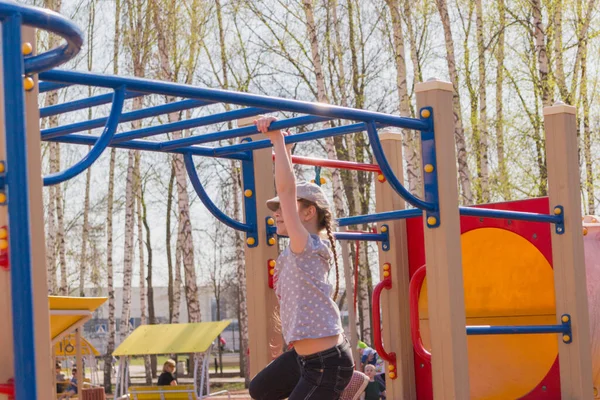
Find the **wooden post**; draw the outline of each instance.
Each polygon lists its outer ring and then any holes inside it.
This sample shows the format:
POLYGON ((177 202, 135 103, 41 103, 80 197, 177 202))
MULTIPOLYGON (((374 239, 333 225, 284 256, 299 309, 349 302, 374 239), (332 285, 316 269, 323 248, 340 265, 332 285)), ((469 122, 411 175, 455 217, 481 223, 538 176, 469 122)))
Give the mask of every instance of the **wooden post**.
MULTIPOLYGON (((350 258, 350 254, 349 249, 350 243, 341 243, 344 272, 346 291, 346 302, 348 306, 349 329, 350 337, 350 342, 352 349, 353 358, 358 369, 360 365, 360 355, 357 348, 358 341, 357 320, 357 310, 354 301, 354 294, 357 289, 354 286, 353 262, 350 258)), ((347 231, 346 227, 340 227, 339 231, 343 232, 347 231)))
POLYGON ((75 342, 76 358, 77 376, 76 374, 78 393, 82 393, 84 386, 83 382, 84 374, 84 369, 82 353, 81 328, 77 328, 75 331, 75 342))
MULTIPOLYGON (((283 346, 283 340, 274 319, 277 308, 277 300, 273 289, 268 286, 268 259, 276 260, 278 253, 278 245, 269 246, 266 242, 266 219, 273 213, 266 207, 266 201, 275 196, 272 153, 272 147, 253 151, 254 163, 255 190, 253 194, 256 198, 258 233, 258 245, 254 247, 245 246, 245 254, 247 289, 248 322, 250 363, 250 377, 252 378, 277 356, 281 353, 283 346)), ((255 118, 238 119, 238 128, 252 124, 255 118)), ((249 137, 253 140, 265 139, 264 135, 259 134, 249 137)))
MULTIPOLYGON (((35 84, 32 90, 25 92, 26 121, 27 133, 27 157, 28 167, 31 244, 33 251, 31 257, 33 271, 32 275, 35 336, 36 374, 37 395, 38 399, 48 398, 48 393, 54 393, 55 389, 52 385, 52 377, 54 373, 51 350, 48 303, 48 296, 43 216, 41 166, 41 152, 39 122, 38 95, 38 78, 33 76, 35 84)), ((10 271, 0 269, 0 313, 4 318, 4 329, 0 329, 0 357, 3 361, 0 365, 0 384, 15 376, 14 365, 14 357, 19 357, 13 353, 11 290, 10 289, 10 271)), ((4 109, 3 96, 0 96, 0 159, 6 160, 5 144, 4 109)), ((35 54, 35 33, 33 29, 24 27, 22 31, 23 42, 30 42, 35 54)), ((0 206, 0 226, 7 225, 10 206, 0 206)))
MULTIPOLYGON (((35 84, 34 89, 27 92, 25 97, 26 105, 27 148, 29 191, 31 246, 32 252, 31 256, 33 273, 34 312, 36 367, 36 378, 38 399, 47 398, 48 394, 54 392, 56 387, 52 385, 54 370, 52 362, 53 349, 50 336, 50 318, 49 313, 44 222, 43 189, 41 161, 41 147, 40 118, 38 104, 38 79, 37 74, 34 78, 35 84)), ((34 51, 36 41, 35 30, 30 28, 23 28, 23 40, 32 44, 34 51)))
POLYGON ((593 388, 588 305, 581 215, 580 180, 578 160, 578 145, 576 129, 576 107, 558 103, 553 106, 544 108, 544 116, 546 139, 546 152, 549 200, 552 211, 557 206, 562 206, 564 210, 564 231, 559 235, 555 226, 551 226, 553 262, 557 320, 560 325, 563 313, 570 315, 572 327, 572 343, 563 343, 563 338, 559 335, 559 358, 562 399, 593 399, 593 388))
MULTIPOLYGON (((396 379, 386 378, 387 397, 391 399, 416 399, 416 394, 413 349, 411 338, 409 306, 409 277, 408 254, 406 238, 406 220, 395 220, 379 223, 379 233, 383 226, 387 226, 390 241, 388 250, 384 252, 382 243, 379 244, 380 275, 383 280, 383 265, 389 263, 391 267, 392 286, 390 290, 383 290, 381 304, 382 322, 384 326, 382 337, 386 351, 396 353, 397 366, 396 379)), ((400 132, 384 131, 379 136, 383 150, 392 169, 399 180, 403 183, 402 135, 400 132)), ((388 183, 375 182, 376 213, 405 209, 405 201, 393 189, 388 183)))
MULTIPOLYGON (((0 267, 0 314, 3 318, 3 329, 0 329, 0 359, 4 361, 0 365, 0 384, 6 384, 10 378, 14 378, 14 362, 13 337, 11 287, 11 279, 9 270, 0 267)), ((5 113, 3 89, 0 92, 0 160, 6 160, 6 149, 5 140, 6 136, 5 127, 5 113)), ((0 207, 0 226, 7 226, 8 222, 8 214, 6 204, 0 207)), ((2 65, 2 55, 0 51, 0 88, 4 88, 2 65)), ((8 397, 0 394, 0 400, 7 400, 8 397)))
POLYGON ((435 80, 416 84, 417 104, 419 110, 424 107, 431 107, 433 111, 436 159, 434 169, 437 173, 439 197, 440 225, 433 228, 428 227, 427 218, 424 218, 424 234, 427 265, 427 286, 431 344, 433 392, 435 400, 446 399, 464 400, 470 397, 469 384, 465 310, 458 201, 456 154, 454 135, 454 117, 452 101, 454 89, 451 83, 435 80))

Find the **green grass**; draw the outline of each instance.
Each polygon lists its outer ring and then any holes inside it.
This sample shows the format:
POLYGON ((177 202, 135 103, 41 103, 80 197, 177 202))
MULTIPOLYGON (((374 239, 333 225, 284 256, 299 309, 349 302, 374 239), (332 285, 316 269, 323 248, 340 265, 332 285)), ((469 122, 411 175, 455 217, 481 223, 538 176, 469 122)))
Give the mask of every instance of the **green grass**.
POLYGON ((211 386, 211 392, 219 391, 221 390, 238 391, 243 390, 245 389, 244 384, 244 382, 240 382, 222 383, 218 382, 220 383, 211 383, 210 388, 211 386))

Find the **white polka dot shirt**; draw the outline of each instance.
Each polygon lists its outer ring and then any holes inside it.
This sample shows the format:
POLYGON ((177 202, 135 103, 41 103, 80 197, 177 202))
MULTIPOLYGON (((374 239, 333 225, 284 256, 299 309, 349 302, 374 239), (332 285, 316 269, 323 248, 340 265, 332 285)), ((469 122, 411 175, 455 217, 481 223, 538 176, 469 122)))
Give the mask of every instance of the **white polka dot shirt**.
POLYGON ((332 287, 327 280, 332 255, 329 242, 322 239, 316 235, 311 235, 304 250, 298 254, 292 252, 289 246, 279 255, 276 264, 274 276, 275 291, 280 302, 280 316, 284 338, 287 343, 309 338, 318 338, 337 335, 343 332, 339 310, 336 303, 331 299, 332 287))

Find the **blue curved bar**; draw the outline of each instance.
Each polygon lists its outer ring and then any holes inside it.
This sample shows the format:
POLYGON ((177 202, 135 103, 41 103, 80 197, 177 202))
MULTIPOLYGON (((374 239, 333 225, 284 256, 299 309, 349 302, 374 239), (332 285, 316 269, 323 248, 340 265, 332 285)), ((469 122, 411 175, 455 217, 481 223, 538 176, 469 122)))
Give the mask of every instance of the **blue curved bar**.
POLYGON ((24 61, 24 70, 25 74, 37 73, 51 69, 68 61, 74 57, 80 50, 83 44, 83 34, 77 26, 71 21, 57 13, 46 9, 22 5, 11 1, 0 0, 0 16, 6 16, 20 14, 22 20, 22 24, 40 29, 46 30, 61 36, 67 43, 54 49, 36 56, 26 58, 24 61))
POLYGON ((373 154, 383 174, 389 183, 396 192, 410 204, 422 210, 432 211, 436 210, 437 205, 418 198, 411 194, 401 183, 395 175, 382 149, 377 130, 377 125, 373 122, 367 122, 366 125, 371 147, 373 151, 373 154))
POLYGON ((254 229, 250 225, 237 221, 226 215, 219 209, 209 197, 200 181, 194 164, 192 154, 184 154, 184 160, 185 166, 190 180, 200 199, 207 209, 221 222, 234 229, 245 232, 252 232, 254 229))
POLYGON ((125 86, 115 90, 113 102, 110 114, 103 132, 87 155, 77 163, 65 170, 44 177, 43 182, 45 186, 54 185, 63 182, 76 176, 84 171, 92 165, 109 145, 111 140, 116 132, 125 99, 125 86))

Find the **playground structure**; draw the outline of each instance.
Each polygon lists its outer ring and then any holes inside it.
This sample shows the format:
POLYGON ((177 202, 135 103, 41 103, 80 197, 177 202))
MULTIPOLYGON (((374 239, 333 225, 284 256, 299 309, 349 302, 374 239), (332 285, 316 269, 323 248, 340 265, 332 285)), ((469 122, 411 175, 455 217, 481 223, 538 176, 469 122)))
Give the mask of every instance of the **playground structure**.
POLYGON ((2 78, 0 152, 2 178, 0 224, 0 246, 4 269, 0 273, 0 310, 13 329, 2 333, 4 364, 0 366, 0 394, 15 396, 19 400, 44 399, 51 387, 49 330, 41 186, 57 184, 73 178, 91 166, 107 147, 182 154, 190 181, 203 203, 222 223, 245 233, 251 376, 273 359, 272 346, 282 348, 282 340, 270 322, 276 302, 269 278, 277 255, 275 231, 264 201, 274 195, 273 183, 265 179, 273 174, 271 146, 251 124, 252 118, 263 113, 283 111, 299 115, 273 123, 273 130, 325 123, 342 123, 285 138, 289 144, 366 131, 378 166, 294 157, 294 161, 327 167, 362 169, 380 173, 376 185, 376 214, 338 218, 339 227, 377 222, 377 232, 338 232, 337 240, 377 240, 382 280, 373 293, 375 348, 387 364, 387 390, 389 399, 465 399, 470 398, 593 399, 592 354, 590 327, 580 204, 575 108, 561 104, 544 109, 549 198, 459 208, 451 83, 434 80, 416 85, 418 118, 408 118, 361 110, 148 80, 53 69, 76 55, 82 45, 82 34, 74 24, 57 14, 0 0, 0 19, 2 23, 2 78), (244 190, 244 222, 236 221, 222 213, 210 199, 198 178, 193 156, 218 157, 241 161, 244 190), (403 187, 402 135, 385 127, 414 130, 420 132, 425 196, 418 198, 403 187), (40 140, 93 146, 88 155, 68 169, 41 179, 40 140), (119 133, 119 124, 173 112, 209 106, 220 102, 242 107, 231 111, 119 133), (110 116, 39 131, 40 118, 111 103, 110 116), (75 84, 106 89, 109 93, 38 109, 37 94, 67 88, 75 84), (66 39, 64 46, 36 56, 32 30, 25 30, 25 46, 21 37, 22 25, 52 31, 66 39), (237 128, 171 140, 155 138, 161 134, 237 120, 237 128), (177 101, 136 111, 122 112, 126 99, 152 94, 174 96, 177 101), (240 143, 213 148, 202 144, 241 137, 240 143), (100 136, 76 133, 104 126, 100 136), (525 373, 517 363, 525 363, 525 373))
POLYGON ((227 390, 204 394, 203 388, 209 388, 209 363, 214 341, 230 323, 229 321, 220 321, 216 322, 209 322, 178 324, 144 325, 140 326, 125 339, 112 354, 119 357, 119 366, 116 381, 115 398, 120 398, 128 394, 132 400, 140 400, 152 398, 180 399, 201 399, 219 395, 229 394, 227 390), (194 385, 160 386, 146 386, 128 387, 128 366, 131 356, 150 355, 164 355, 167 354, 195 354, 194 361, 194 385))

